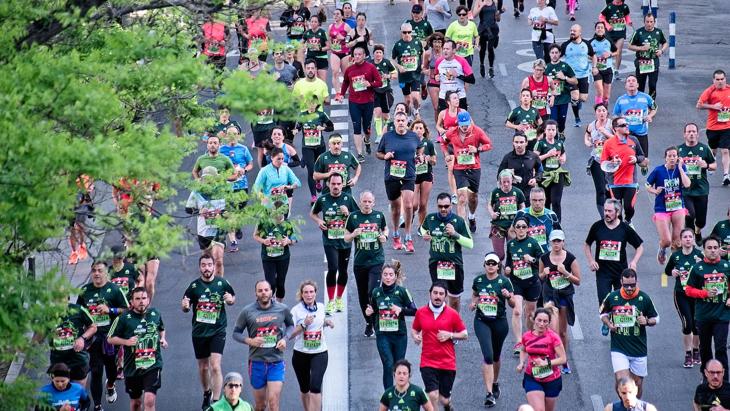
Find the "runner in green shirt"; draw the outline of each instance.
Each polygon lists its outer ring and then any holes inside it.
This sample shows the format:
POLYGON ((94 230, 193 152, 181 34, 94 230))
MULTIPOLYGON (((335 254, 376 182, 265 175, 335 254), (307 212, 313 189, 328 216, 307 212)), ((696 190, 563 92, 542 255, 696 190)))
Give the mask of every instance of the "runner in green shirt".
MULTIPOLYGON (((217 135, 213 136, 210 136, 207 141, 207 152, 196 159, 192 172, 193 178, 200 179, 202 169, 208 166, 212 166, 216 168, 221 175, 227 172, 233 171, 234 167, 233 163, 229 157, 221 155, 219 151, 220 145, 220 137, 217 135)), ((238 178, 235 172, 226 177, 232 181, 238 178)))
POLYGON ((687 123, 684 128, 684 143, 678 146, 678 154, 682 159, 687 170, 687 174, 691 182, 690 187, 681 189, 685 207, 688 212, 685 219, 685 226, 693 228, 696 236, 701 238, 701 231, 706 226, 709 191, 710 187, 707 178, 707 171, 716 171, 717 165, 713 154, 709 146, 698 141, 698 126, 693 123, 687 123))
POLYGON ((413 38, 421 43, 425 47, 426 40, 434 31, 429 21, 424 18, 423 9, 422 5, 418 4, 414 4, 411 9, 411 19, 405 21, 411 25, 413 32, 413 38))
POLYGON ((487 210, 491 220, 490 238, 494 252, 499 256, 501 261, 505 259, 505 244, 509 229, 518 210, 524 208, 526 199, 524 193, 518 188, 513 186, 513 173, 509 170, 503 170, 499 173, 498 180, 498 187, 492 190, 487 206, 487 210))
POLYGON ((471 20, 469 20, 468 15, 469 11, 466 6, 460 5, 455 9, 459 20, 452 22, 448 27, 444 37, 453 40, 456 44, 456 55, 465 58, 471 67, 473 61, 474 45, 478 43, 479 34, 477 29, 477 25, 471 20))
POLYGON ((537 128, 542 124, 542 120, 537 109, 532 106, 532 92, 526 88, 521 90, 520 95, 520 105, 514 108, 509 114, 505 122, 505 127, 512 129, 517 133, 521 132, 526 136, 528 143, 527 150, 533 150, 537 141, 537 128))
POLYGON ((728 207, 727 215, 729 218, 724 220, 718 221, 712 230, 711 235, 717 236, 721 242, 721 246, 720 255, 725 257, 728 260, 730 260, 730 207, 728 207))
POLYGON ((129 300, 131 297, 130 293, 133 288, 144 285, 144 278, 133 264, 125 260, 125 252, 123 246, 114 246, 111 250, 113 254, 111 267, 109 267, 110 275, 110 279, 112 283, 116 284, 127 298, 129 300))
POLYGON ((394 44, 391 55, 392 62, 398 71, 398 78, 408 110, 413 109, 412 113, 415 117, 420 106, 420 86, 421 76, 423 47, 420 42, 413 37, 413 27, 408 23, 401 24, 401 39, 394 44))
POLYGON ((316 160, 314 166, 313 178, 317 181, 321 188, 322 194, 329 193, 328 181, 333 174, 341 174, 346 182, 343 188, 345 192, 350 193, 352 187, 358 182, 362 168, 356 158, 351 154, 342 150, 342 136, 338 133, 332 133, 328 138, 329 150, 319 156, 316 160), (350 170, 354 171, 354 175, 349 171, 350 170))
POLYGON ((655 17, 650 14, 644 15, 644 27, 635 30, 628 45, 629 50, 636 52, 635 63, 635 71, 639 86, 639 91, 644 92, 646 89, 647 79, 649 84, 648 94, 656 101, 656 90, 659 74, 660 58, 668 48, 669 44, 662 30, 655 26, 655 17))
POLYGON ((549 79, 551 85, 550 94, 554 96, 553 103, 550 107, 550 117, 558 122, 558 132, 564 140, 564 132, 567 115, 571 101, 570 90, 571 86, 576 86, 578 83, 574 70, 568 64, 560 60, 562 56, 562 52, 559 44, 553 44, 548 48, 550 61, 547 65, 544 73, 549 79))
MULTIPOLYGON (((290 245, 296 243, 297 239, 294 225, 290 221, 286 220, 284 213, 274 213, 271 217, 260 220, 253 234, 253 239, 261 245, 261 259, 265 278, 270 284, 277 300, 283 302, 285 295, 285 284, 290 262, 290 245)), ((274 210, 278 209, 275 204, 274 210)))
POLYGON ((91 341, 97 329, 88 311, 80 305, 69 303, 65 314, 49 339, 50 347, 50 367, 58 363, 65 363, 71 371, 70 379, 85 387, 87 375, 89 371, 89 353, 84 349, 87 342, 91 341))
POLYGON ((402 359, 395 362, 393 373, 394 385, 386 389, 380 400, 379 411, 416 411, 422 409, 425 411, 434 411, 433 406, 423 389, 410 383, 411 369, 411 364, 406 359, 402 359))
POLYGON ((181 304, 182 311, 186 313, 193 310, 192 323, 192 338, 194 351, 197 362, 203 390, 203 403, 202 408, 209 406, 211 402, 219 399, 223 381, 221 367, 221 360, 225 344, 227 320, 225 305, 231 305, 235 303, 235 293, 228 281, 221 277, 215 278, 215 265, 213 257, 208 254, 204 254, 199 257, 200 277, 192 282, 185 291, 181 304))

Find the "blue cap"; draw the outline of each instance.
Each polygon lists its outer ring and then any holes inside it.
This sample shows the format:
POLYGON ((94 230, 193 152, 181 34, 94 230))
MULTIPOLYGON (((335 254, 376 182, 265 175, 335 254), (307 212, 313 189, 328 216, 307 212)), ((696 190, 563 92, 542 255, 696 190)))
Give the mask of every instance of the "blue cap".
POLYGON ((461 111, 463 112, 459 112, 457 117, 459 126, 466 126, 471 125, 471 118, 470 114, 466 111, 461 111))

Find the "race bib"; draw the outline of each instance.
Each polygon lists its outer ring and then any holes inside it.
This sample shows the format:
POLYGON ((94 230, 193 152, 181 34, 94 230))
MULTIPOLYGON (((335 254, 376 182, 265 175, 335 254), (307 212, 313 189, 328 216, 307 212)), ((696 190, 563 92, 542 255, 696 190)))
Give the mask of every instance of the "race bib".
POLYGON ((56 334, 52 341, 53 349, 57 351, 65 351, 73 349, 74 343, 76 338, 71 330, 66 328, 61 328, 56 329, 56 334))
POLYGON ((397 332, 399 328, 399 322, 398 317, 392 310, 388 309, 379 309, 379 330, 382 332, 397 332))
POLYGON ((721 111, 718 112, 717 118, 717 122, 725 123, 730 121, 730 108, 728 108, 724 107, 721 111))
POLYGON ((128 277, 117 277, 112 279, 111 278, 111 282, 115 284, 119 287, 121 292, 126 295, 128 294, 129 290, 128 281, 128 277))
POLYGON ((595 152, 595 157, 596 157, 600 158, 602 154, 604 145, 604 141, 602 140, 594 140, 593 145, 595 152))
POLYGON ((602 57, 597 57, 597 63, 596 68, 601 71, 604 70, 609 67, 606 65, 607 59, 602 57))
POLYGON ((551 271, 549 275, 549 280, 552 288, 556 290, 560 290, 569 287, 570 283, 567 278, 557 271, 551 271))
POLYGON ((559 95, 563 93, 564 87, 564 81, 559 79, 553 79, 552 84, 553 88, 553 92, 555 95, 559 95))
POLYGON ((633 126, 637 126, 643 124, 643 111, 641 110, 627 110, 627 111, 624 116, 628 125, 633 126))
POLYGON ((416 56, 402 56, 401 59, 401 65, 404 67, 405 71, 416 71, 418 67, 418 57, 416 56))
POLYGON ((686 172, 688 176, 697 176, 701 174, 701 168, 699 164, 700 157, 684 157, 683 160, 686 167, 686 172))
POLYGON ((196 322, 207 324, 214 324, 218 321, 219 312, 217 304, 209 301, 198 301, 196 308, 196 322))
POLYGON ((726 288, 726 281, 724 273, 712 273, 710 274, 705 274, 704 277, 705 282, 704 285, 704 289, 708 291, 714 288, 717 292, 717 296, 723 296, 725 292, 726 288))
POLYGON ((428 172, 428 164, 427 162, 422 160, 421 157, 417 157, 415 163, 415 167, 416 175, 420 175, 425 174, 428 172))
POLYGON ((667 212, 676 211, 682 209, 682 200, 680 192, 676 191, 672 192, 666 192, 665 190, 664 196, 664 200, 665 208, 667 212))
POLYGON ((335 42, 331 42, 330 47, 331 51, 336 52, 340 52, 342 49, 342 44, 338 41, 333 41, 335 42))
POLYGON ((542 110, 546 109, 547 105, 547 101, 545 96, 535 96, 533 99, 531 104, 533 108, 537 109, 538 110, 542 110))
POLYGON ((89 305, 88 310, 94 322, 94 324, 98 327, 110 325, 110 317, 108 313, 106 314, 102 313, 98 305, 89 305))
POLYGON ((329 240, 335 240, 344 239, 345 233, 345 221, 336 219, 329 221, 327 225, 327 235, 329 240))
POLYGON ((365 84, 366 82, 364 75, 359 75, 361 76, 356 76, 353 80, 353 87, 354 91, 359 92, 367 90, 367 85, 365 84))
POLYGON ((445 261, 438 261, 437 264, 437 279, 444 280, 455 280, 456 276, 455 267, 454 263, 445 261))
POLYGON ((321 145, 321 131, 316 128, 303 128, 304 140, 304 146, 317 146, 321 145))
POLYGON ((522 259, 513 259, 513 275, 518 278, 522 280, 526 280, 532 277, 533 273, 531 265, 527 262, 522 259))
POLYGON ((407 162, 399 160, 391 160, 389 172, 392 177, 400 178, 404 178, 406 175, 406 166, 407 162))
POLYGON ((537 135, 537 130, 534 128, 530 126, 530 127, 525 129, 524 132, 525 135, 528 141, 531 141, 536 139, 537 135))
POLYGON ((500 197, 499 200, 498 210, 499 210, 501 216, 511 216, 517 214, 517 201, 515 196, 510 196, 506 197, 500 197))
POLYGON ((260 124, 269 124, 273 123, 273 110, 264 110, 257 113, 257 123, 260 124))
POLYGON ((477 306, 482 314, 486 317, 496 317, 497 313, 498 301, 498 297, 495 295, 483 293, 479 294, 477 306))
POLYGON ((461 41, 457 41, 456 44, 456 54, 459 56, 464 57, 468 56, 470 49, 471 42, 461 41))
POLYGON ((546 230, 544 225, 540 225, 538 226, 528 226, 527 231, 528 229, 528 237, 534 238, 538 243, 542 245, 547 243, 546 230))
POLYGON ((313 51, 319 51, 320 49, 320 42, 319 38, 315 37, 313 37, 308 39, 306 45, 308 50, 313 51))
POLYGON ((614 325, 619 328, 627 328, 634 327, 637 321, 637 317, 635 307, 631 305, 625 305, 613 307, 612 312, 612 320, 614 325))
POLYGON ((271 246, 266 246, 266 252, 267 256, 272 258, 281 256, 284 254, 285 248, 281 241, 270 235, 271 242, 271 246))
POLYGON ((328 171, 332 171, 342 175, 344 181, 346 182, 348 178, 348 174, 347 169, 345 164, 335 163, 337 164, 329 164, 328 167, 328 171))
POLYGON ((679 275, 680 283, 683 289, 686 287, 688 281, 689 273, 687 270, 679 270, 679 275))
POLYGON ((381 73, 381 80, 382 84, 381 88, 387 88, 389 84, 390 77, 390 73, 381 73))
POLYGON ((291 26, 290 33, 291 36, 300 36, 304 34, 305 28, 303 24, 296 24, 291 26))
POLYGON ((272 204, 278 202, 280 202, 286 204, 288 203, 288 199, 286 191, 287 190, 282 187, 276 187, 271 189, 270 196, 270 200, 272 204))
POLYGON ((360 224, 359 227, 363 230, 359 236, 359 241, 363 243, 373 243, 378 241, 378 237, 380 233, 379 229, 377 224, 372 223, 368 224, 360 224))
POLYGON ((599 260, 610 261, 620 261, 621 242, 617 241, 606 240, 602 240, 599 245, 599 254, 598 256, 599 260))
POLYGON ((320 348, 322 344, 322 331, 321 330, 317 331, 304 331, 303 336, 303 345, 305 349, 310 350, 316 350, 320 348))
POLYGON ((560 157, 555 156, 551 156, 546 159, 545 167, 551 169, 556 169, 560 167, 559 158, 560 157))
POLYGON ((264 342, 261 348, 274 348, 278 340, 277 335, 277 329, 276 325, 271 327, 265 327, 257 329, 257 336, 263 338, 264 342))
POLYGON ((612 31, 625 31, 626 29, 625 18, 614 18, 610 20, 610 23, 612 27, 612 31))
POLYGON ((154 348, 145 348, 141 346, 138 339, 138 342, 135 348, 135 367, 138 369, 145 369, 149 368, 155 364, 156 360, 156 354, 154 348))
POLYGON ((552 375, 553 374, 553 370, 551 366, 547 365, 541 366, 537 366, 533 365, 532 368, 532 374, 535 379, 543 379, 548 377, 552 375))
POLYGON ((646 74, 651 73, 655 71, 655 64, 653 59, 640 59, 638 63, 639 65, 639 73, 642 74, 646 74))
POLYGON ((460 149, 457 155, 457 164, 464 165, 471 165, 475 164, 475 156, 474 154, 469 152, 468 149, 460 149))

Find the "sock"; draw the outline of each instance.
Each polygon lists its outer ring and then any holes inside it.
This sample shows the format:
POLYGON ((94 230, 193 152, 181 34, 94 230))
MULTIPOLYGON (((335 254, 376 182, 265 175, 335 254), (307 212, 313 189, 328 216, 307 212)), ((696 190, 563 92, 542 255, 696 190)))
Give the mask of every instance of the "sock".
POLYGON ((327 290, 328 300, 333 300, 335 295, 336 286, 327 286, 327 290))
POLYGON ((475 214, 473 214, 470 210, 468 213, 468 219, 475 219, 475 214))
POLYGON ((412 240, 411 235, 412 234, 405 234, 405 241, 407 241, 412 240))
POLYGON ((393 238, 399 238, 400 236, 399 231, 397 230, 395 230, 393 234, 393 238))
POLYGON ((595 99, 595 104, 602 104, 603 102, 603 98, 600 96, 596 96, 595 99))
POLYGON ((579 119, 580 117, 580 115, 579 114, 581 105, 579 101, 577 104, 572 105, 572 109, 575 119, 579 119))
POLYGON ((375 117, 374 123, 376 134, 376 135, 379 139, 382 135, 383 122, 382 118, 378 117, 376 119, 375 117))
POLYGON ((338 288, 337 286, 337 290, 336 294, 338 299, 341 299, 345 291, 345 287, 343 286, 339 286, 338 288))

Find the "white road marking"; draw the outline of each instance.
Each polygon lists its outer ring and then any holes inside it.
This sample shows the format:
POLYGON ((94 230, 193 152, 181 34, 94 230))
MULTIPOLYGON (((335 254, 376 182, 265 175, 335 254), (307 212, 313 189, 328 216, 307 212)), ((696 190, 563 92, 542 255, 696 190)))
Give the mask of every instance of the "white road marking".
POLYGON ((604 404, 602 399, 600 395, 591 395, 591 401, 593 406, 593 410, 596 411, 602 411, 604 408, 604 404))
POLYGON ((504 63, 500 63, 499 65, 499 69, 502 76, 508 76, 508 72, 507 71, 506 66, 504 63))
POLYGON ((328 115, 332 118, 333 117, 349 117, 349 110, 343 109, 339 109, 337 110, 330 110, 330 114, 328 115))
MULTIPOLYGON (((324 376, 322 391, 322 409, 325 411, 336 411, 349 409, 349 389, 342 389, 349 386, 348 347, 348 319, 347 310, 348 304, 346 291, 342 297, 346 307, 345 311, 339 313, 335 313, 330 317, 335 324, 334 329, 325 327, 324 333, 328 350, 329 366, 324 376)), ((326 278, 327 272, 325 269, 323 282, 326 284, 326 278)), ((320 289, 326 290, 326 286, 320 289)))
POLYGON ((336 122, 338 123, 334 123, 334 130, 336 131, 345 130, 349 130, 349 123, 347 122, 336 122))
POLYGON ((514 109, 517 105, 515 101, 510 99, 509 101, 508 99, 508 103, 510 107, 510 110, 514 109))
POLYGON ((345 146, 343 146, 342 149, 344 151, 349 152, 349 147, 345 146))
POLYGON ((349 140, 349 136, 346 134, 341 134, 342 140, 344 142, 348 142, 349 140))
POLYGON ((574 325, 570 327, 572 336, 572 339, 578 341, 583 340, 584 338, 580 324, 580 323, 578 318, 576 314, 574 325))
MULTIPOLYGON (((531 39, 527 39, 529 40, 513 40, 512 43, 515 44, 530 44, 532 43, 531 39)), ((567 38, 556 38, 556 42, 559 43, 561 43, 569 39, 567 38)))

